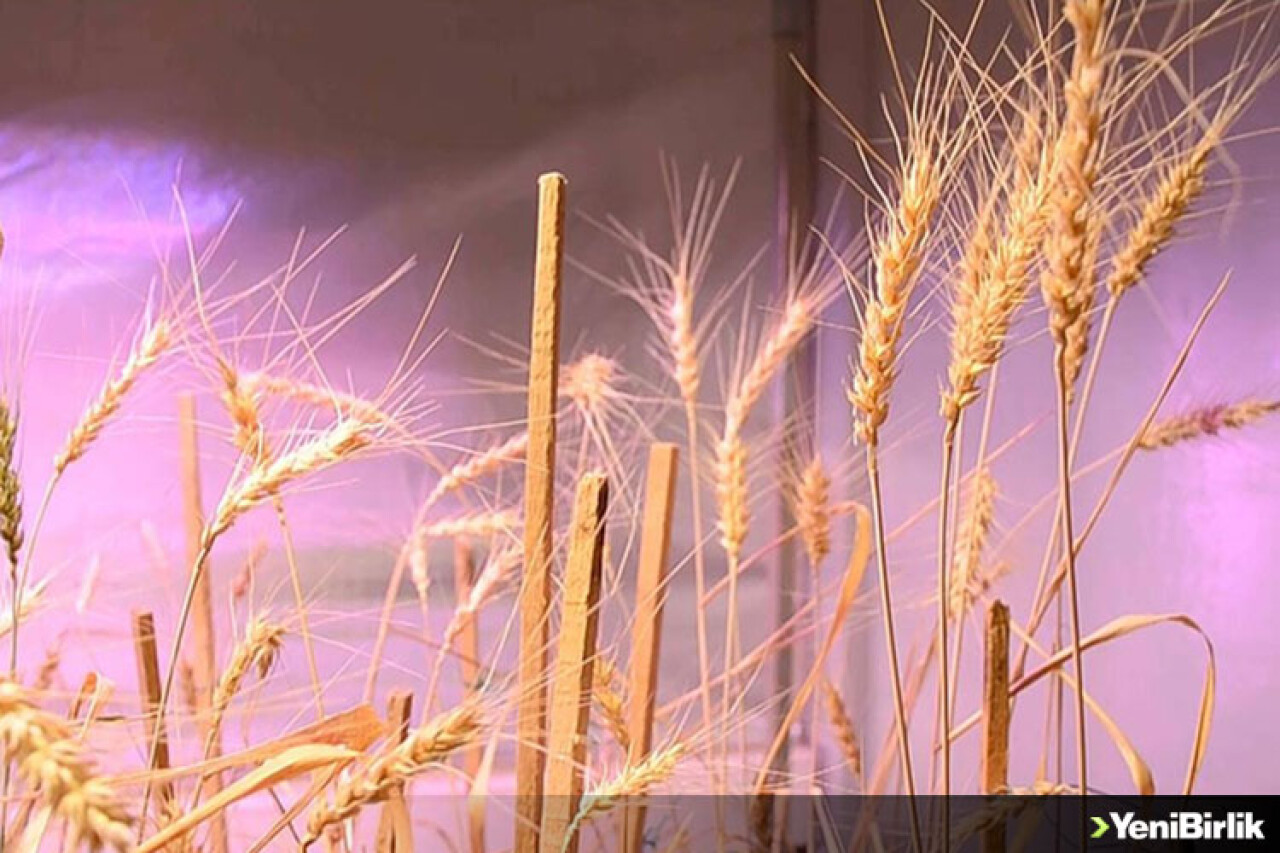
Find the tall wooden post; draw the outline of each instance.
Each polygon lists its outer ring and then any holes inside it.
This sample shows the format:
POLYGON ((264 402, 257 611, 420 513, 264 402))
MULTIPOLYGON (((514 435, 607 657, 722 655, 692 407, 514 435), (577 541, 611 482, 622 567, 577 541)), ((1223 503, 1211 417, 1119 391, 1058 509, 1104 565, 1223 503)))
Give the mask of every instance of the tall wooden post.
MULTIPOLYGON (((178 415, 181 485, 186 554, 185 567, 191 567, 199 553, 205 517, 202 500, 199 461, 199 436, 195 395, 184 391, 178 398, 178 415)), ((212 598, 212 580, 206 557, 206 564, 198 579, 192 602, 192 627, 194 646, 192 661, 197 707, 197 727, 201 742, 208 742, 212 696, 217 675, 216 650, 212 598)), ((211 853, 227 853, 227 830, 225 813, 219 812, 210 821, 209 841, 211 853)), ((204 799, 210 798, 221 789, 222 774, 214 773, 209 775, 204 784, 204 799)), ((210 759, 221 756, 221 738, 211 743, 210 759)))
MULTIPOLYGON (((991 795, 1007 791, 1010 726, 1011 720, 1009 661, 1010 616, 1008 607, 1002 601, 994 601, 988 610, 986 622, 983 683, 983 712, 981 732, 981 793, 991 795)), ((1005 849, 1005 834, 1003 822, 983 832, 982 845, 984 853, 1002 853, 1005 849)))
POLYGON ((517 712, 515 853, 535 853, 542 812, 546 702, 544 682, 549 634, 548 617, 553 546, 555 458, 561 288, 566 181, 562 175, 551 173, 538 178, 538 216, 528 390, 528 443, 525 475, 524 548, 525 570, 519 598, 520 630, 517 712))
MULTIPOLYGON (((157 649, 155 627, 153 614, 149 612, 134 612, 132 619, 132 633, 138 676, 138 685, 145 724, 144 729, 148 743, 155 743, 150 770, 165 770, 171 766, 167 734, 158 713, 161 701, 162 679, 157 649)), ((168 802, 172 796, 172 789, 167 781, 156 786, 160 802, 168 802)))
MULTIPOLYGON (((679 449, 673 444, 660 443, 652 445, 649 455, 637 577, 635 614, 632 630, 627 719, 629 740, 628 762, 633 766, 644 759, 651 750, 661 639, 663 609, 667 591, 666 583, 679 449)), ((625 807, 621 822, 621 853, 638 853, 642 852, 645 809, 642 803, 625 807)))
POLYGON ((547 775, 540 838, 540 853, 577 853, 578 843, 574 823, 583 791, 583 777, 591 702, 604 542, 604 521, 608 496, 607 481, 603 474, 587 473, 579 482, 574 506, 565 576, 558 647, 553 679, 548 738, 547 775))
MULTIPOLYGON (((792 279, 791 269, 806 262, 806 235, 814 215, 816 171, 816 126, 812 91, 793 65, 797 61, 813 74, 815 0, 773 0, 775 155, 775 273, 778 289, 785 288, 792 279)), ((782 422, 787 425, 780 470, 784 477, 802 467, 801 453, 814 446, 814 398, 817 364, 816 342, 812 333, 794 349, 785 372, 785 393, 782 422)), ((777 590, 778 626, 791 622, 797 596, 797 549, 791 539, 785 539, 778 553, 777 590)), ((778 721, 787 713, 794 684, 794 654, 791 644, 784 644, 776 654, 775 686, 778 721)), ((782 499, 780 506, 782 531, 790 529, 796 522, 788 501, 782 499)), ((774 769, 785 776, 790 752, 785 743, 775 758, 774 769)))

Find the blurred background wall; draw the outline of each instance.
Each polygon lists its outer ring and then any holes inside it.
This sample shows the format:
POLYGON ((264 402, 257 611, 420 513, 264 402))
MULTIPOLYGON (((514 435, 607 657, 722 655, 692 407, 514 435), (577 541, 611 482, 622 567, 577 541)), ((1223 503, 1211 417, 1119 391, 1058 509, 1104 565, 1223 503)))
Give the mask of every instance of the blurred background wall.
MULTIPOLYGON (((191 231, 203 246, 241 206, 219 254, 229 290, 255 280, 285 261, 302 228, 310 246, 346 226, 315 267, 322 306, 340 306, 413 256, 420 267, 325 350, 325 366, 362 388, 391 371, 456 237, 462 247, 432 323, 509 354, 524 344, 526 333, 534 178, 550 168, 567 173, 575 213, 608 216, 665 239, 666 210, 658 158, 665 151, 690 181, 704 164, 723 176, 739 158, 742 170, 716 251, 717 268, 730 275, 770 241, 773 218, 773 57, 770 4, 764 0, 541 0, 433 0, 356 5, 336 0, 184 3, 5 0, 0 6, 0 221, 7 237, 0 292, 8 314, 28 317, 33 347, 23 368, 24 477, 42 483, 63 433, 94 390, 153 289, 158 256, 182 251, 183 231, 174 216, 172 186, 179 185, 191 231)), ((1280 628, 1270 614, 1280 600, 1277 427, 1267 425, 1138 463, 1086 555, 1085 627, 1127 611, 1181 610, 1199 618, 1218 645, 1220 705, 1203 786, 1217 792, 1276 790, 1280 783, 1272 709, 1280 698, 1280 628)), ((1086 454, 1105 453, 1136 424, 1208 291, 1229 267, 1235 280, 1173 396, 1172 406, 1279 390, 1277 264, 1276 146, 1262 134, 1237 145, 1233 217, 1223 218, 1229 187, 1220 187, 1182 246, 1160 259, 1158 288, 1127 305, 1107 359, 1086 454)), ((93 553, 140 554, 139 520, 153 525, 165 550, 179 556, 172 399, 144 395, 120 428, 53 507, 44 562, 69 590, 93 553)), ((1170 630, 1101 653, 1090 686, 1148 756, 1164 789, 1180 780, 1199 691, 1199 648, 1170 630)), ((390 464, 343 483, 341 506, 309 494, 300 521, 319 574, 349 598, 325 606, 372 609, 388 557, 409 522, 423 472, 390 464)), ((861 0, 819 0, 816 75, 827 93, 853 119, 876 131, 888 67, 874 7, 861 0)), ((888 460, 890 514, 900 520, 932 494, 937 474, 934 401, 942 342, 936 333, 915 344, 905 369, 888 460)), ((638 310, 581 274, 570 272, 565 348, 578 353, 596 346, 648 373, 649 328, 638 310)), ((467 378, 504 370, 482 348, 453 340, 432 354, 420 379, 442 401, 441 424, 486 423, 520 417, 519 394, 456 394, 467 378)), ((840 302, 820 340, 819 407, 827 456, 855 471, 842 388, 852 336, 848 306, 840 302)), ((1050 410, 1048 353, 1034 340, 1019 348, 995 427, 1004 437, 1050 410)), ((1049 435, 1036 433, 1002 467, 1002 518, 1015 518, 1036 500, 1053 472, 1049 435)), ((869 730, 882 731, 889 718, 877 631, 873 624, 847 652, 848 684, 869 730)), ((618 246, 576 215, 569 227, 570 254, 588 268, 620 273, 618 246)), ((122 604, 158 571, 153 560, 108 556, 106 594, 122 604)), ((928 612, 929 532, 921 529, 894 548, 918 568, 900 594, 928 612)), ((1029 534, 1007 542, 1006 559, 1028 567, 1008 585, 1015 609, 1029 598, 1041 538, 1029 534)), ((819 113, 819 150, 837 164, 856 165, 850 145, 825 109, 819 113)), ((892 3, 889 24, 905 46, 917 48, 925 12, 914 4, 892 3)), ((1112 751, 1098 735, 1099 784, 1118 789, 1128 784, 1112 751)), ((1030 712, 1015 773, 1030 778, 1041 716, 1030 712)), ((1280 113, 1280 92, 1269 89, 1244 124, 1266 130, 1280 113)), ((993 41, 1012 25, 1003 3, 991 3, 980 37, 993 41)), ((819 210, 825 210, 841 181, 827 168, 819 178, 819 210)), ((858 228, 859 204, 845 204, 837 219, 848 232, 858 228)), ((969 2, 934 4, 952 21, 963 21, 969 2)), ((682 658, 692 641, 676 627, 669 645, 682 658)), ((924 617, 907 637, 923 643, 924 617)), ((773 606, 764 584, 752 600, 773 606)), ((768 292, 767 263, 756 288, 768 292)))

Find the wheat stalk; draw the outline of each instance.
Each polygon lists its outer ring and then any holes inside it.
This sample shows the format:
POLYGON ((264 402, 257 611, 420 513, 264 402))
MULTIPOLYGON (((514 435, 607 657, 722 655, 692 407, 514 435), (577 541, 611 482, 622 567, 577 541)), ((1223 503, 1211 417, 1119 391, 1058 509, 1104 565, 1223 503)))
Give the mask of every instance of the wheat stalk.
POLYGON ((155 364, 169 347, 172 339, 172 329, 166 318, 160 318, 148 328, 130 354, 117 376, 107 383, 70 433, 63 449, 56 457, 54 467, 55 477, 60 476, 67 467, 84 455, 119 409, 125 397, 143 373, 155 364))
POLYGON ((0 738, 7 760, 16 763, 18 774, 68 826, 68 850, 83 844, 94 850, 110 847, 123 852, 132 849, 132 819, 112 787, 96 773, 94 765, 61 720, 38 709, 15 683, 4 681, 0 683, 0 738))
POLYGON ((1206 406, 1153 423, 1144 431, 1138 442, 1138 449, 1153 450, 1170 447, 1180 443, 1208 436, 1214 436, 1225 430, 1239 429, 1257 422, 1270 414, 1280 410, 1280 401, 1270 401, 1258 399, 1247 399, 1235 403, 1206 406))
POLYGON ((338 788, 333 801, 320 804, 310 815, 307 833, 302 842, 304 849, 321 837, 327 828, 353 817, 365 806, 380 801, 430 764, 439 762, 454 752, 472 743, 481 731, 483 722, 478 704, 468 703, 438 716, 411 733, 405 741, 370 763, 338 788))
POLYGON ((834 685, 829 679, 823 678, 824 708, 843 757, 855 778, 861 779, 863 771, 863 757, 856 730, 842 698, 834 685))
MULTIPOLYGON (((1059 522, 1068 571, 1073 665, 1076 673, 1076 732, 1079 787, 1087 792, 1087 752, 1084 680, 1070 480, 1071 454, 1068 432, 1068 412, 1087 346, 1089 318, 1094 296, 1093 262, 1100 234, 1100 224, 1094 210, 1094 187, 1098 162, 1101 119, 1100 95, 1104 80, 1105 0, 1068 0, 1063 11, 1075 37, 1069 76, 1064 86, 1067 114, 1054 152, 1053 214, 1045 247, 1046 267, 1041 279, 1042 296, 1049 313, 1049 329, 1055 345, 1058 438, 1059 522)), ((1082 838, 1086 815, 1081 808, 1082 838)))

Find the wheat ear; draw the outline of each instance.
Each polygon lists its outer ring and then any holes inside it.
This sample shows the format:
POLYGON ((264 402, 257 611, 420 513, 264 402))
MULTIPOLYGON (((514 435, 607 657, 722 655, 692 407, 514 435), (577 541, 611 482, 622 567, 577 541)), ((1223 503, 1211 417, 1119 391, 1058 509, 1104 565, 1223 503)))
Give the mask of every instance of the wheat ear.
POLYGON ((1280 410, 1280 401, 1271 401, 1256 399, 1247 399, 1235 403, 1205 406, 1154 423, 1144 431, 1137 445, 1139 449, 1154 450, 1209 436, 1214 436, 1225 430, 1240 429, 1260 421, 1268 415, 1280 410))
POLYGON ((802 471, 795 486, 793 501, 793 512, 805 550, 811 566, 817 567, 831 551, 831 506, 830 493, 831 483, 820 456, 816 454, 802 471))
POLYGON ((339 787, 332 803, 321 803, 310 815, 307 833, 302 842, 304 848, 321 838, 327 828, 353 817, 365 806, 382 800, 389 793, 431 764, 436 763, 473 742, 482 729, 482 718, 478 705, 469 703, 437 716, 425 725, 410 733, 406 740, 370 763, 339 787))
POLYGON ((14 597, 15 606, 18 599, 17 580, 16 576, 23 540, 21 483, 16 461, 17 417, 6 401, 0 396, 0 539, 5 545, 14 583, 11 591, 14 597))
POLYGON ((624 798, 644 795, 653 787, 669 779, 674 772, 684 754, 684 746, 678 743, 666 749, 654 751, 640 761, 626 766, 615 776, 584 795, 578 810, 565 833, 566 846, 584 823, 615 808, 624 798))
POLYGON ((425 536, 432 538, 483 537, 503 533, 509 533, 520 528, 520 518, 518 513, 510 510, 486 512, 437 521, 425 526, 422 531, 425 536))
POLYGON ((839 692, 829 679, 824 678, 822 682, 825 708, 829 722, 843 757, 854 777, 861 780, 863 772, 863 758, 858 736, 846 706, 839 692))
POLYGON ((528 446, 528 432, 523 432, 483 452, 470 457, 455 465, 441 477, 425 501, 425 507, 433 506, 444 496, 468 485, 510 463, 516 462, 523 458, 528 446))
POLYGON ((1217 143, 1218 135, 1211 131, 1194 146, 1186 157, 1167 168, 1143 205, 1140 214, 1115 257, 1106 282, 1111 298, 1118 299, 1142 278, 1147 264, 1172 236, 1175 225, 1202 191, 1210 156, 1217 143))
POLYGON ((599 709, 605 726, 623 752, 627 753, 630 748, 630 737, 627 722, 626 709, 627 705, 624 698, 617 689, 620 677, 613 663, 603 657, 597 657, 594 663, 593 674, 592 695, 596 705, 599 709))
POLYGON ((172 330, 168 320, 161 318, 151 325, 131 352, 117 376, 107 383, 70 433, 63 449, 56 457, 54 466, 55 476, 59 476, 72 463, 81 458, 119 409, 125 397, 143 373, 157 362, 171 344, 172 330))
POLYGON ((966 504, 961 513, 957 531, 957 549, 951 568, 949 611, 952 619, 961 619, 967 613, 975 595, 982 589, 982 556, 994 522, 995 504, 998 492, 997 484, 988 467, 982 466, 975 472, 970 483, 966 504))
POLYGON ((217 742, 226 712, 235 696, 239 693, 246 677, 252 671, 256 671, 259 680, 265 679, 277 660, 283 645, 285 630, 281 625, 258 617, 247 627, 244 637, 234 650, 230 660, 214 689, 210 709, 210 719, 205 751, 207 758, 213 744, 217 742))
POLYGON ((16 763, 18 774, 68 826, 68 850, 83 844, 94 850, 110 847, 122 852, 133 848, 131 817, 110 785, 96 773, 94 765, 61 720, 38 709, 15 683, 0 681, 0 738, 7 760, 16 763))

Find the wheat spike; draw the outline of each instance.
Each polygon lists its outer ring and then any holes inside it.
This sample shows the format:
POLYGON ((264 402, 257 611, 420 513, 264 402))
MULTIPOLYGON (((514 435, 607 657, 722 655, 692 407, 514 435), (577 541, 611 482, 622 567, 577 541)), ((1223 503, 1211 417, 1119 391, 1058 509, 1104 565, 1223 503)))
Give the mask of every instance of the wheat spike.
POLYGON ((815 455, 803 470, 796 485, 793 500, 793 512, 811 566, 818 566, 831 551, 830 479, 825 470, 821 456, 815 455))
MULTIPOLYGON (((1019 152, 1015 158, 1016 170, 1002 227, 994 239, 986 233, 989 226, 980 223, 970 250, 980 256, 965 263, 953 303, 948 385, 942 396, 942 416, 949 422, 957 421, 962 410, 978 399, 980 379, 991 370, 1000 358, 1014 317, 1026 298, 1029 284, 1028 274, 1038 251, 1043 231, 1047 181, 1045 167, 1021 162, 1028 156, 1019 152)), ((1025 121, 1023 137, 1015 151, 1022 148, 1027 138, 1038 138, 1038 124, 1033 113, 1025 121)))
POLYGON ((425 502, 425 506, 431 507, 446 495, 466 486, 495 471, 506 464, 518 461, 524 456, 528 446, 528 434, 523 432, 484 452, 470 457, 455 465, 441 477, 425 502))
POLYGON ((339 787, 332 803, 321 803, 311 814, 303 847, 307 846, 320 838, 327 828, 350 818, 367 805, 381 800, 412 776, 456 751, 472 743, 482 730, 482 718, 477 704, 468 703, 438 716, 409 735, 405 741, 370 763, 339 787))
POLYGON ((274 375, 261 372, 244 373, 240 381, 246 395, 255 403, 263 392, 313 406, 326 408, 341 417, 358 419, 367 423, 392 428, 397 426, 397 419, 375 403, 354 394, 290 377, 274 375))
POLYGON ((1144 433, 1137 444, 1140 449, 1151 450, 1170 447, 1180 443, 1208 436, 1213 436, 1224 430, 1239 429, 1252 424, 1270 414, 1280 410, 1280 401, 1270 401, 1255 399, 1247 399, 1236 403, 1206 406, 1153 423, 1144 433))
POLYGON ((122 852, 133 847, 132 819, 111 786, 97 775, 94 765, 61 720, 38 709, 15 683, 4 681, 0 683, 0 738, 7 760, 15 763, 18 774, 68 826, 68 850, 84 845, 93 850, 110 847, 122 852))
POLYGON ((973 601, 985 588, 981 572, 983 552, 994 522, 995 506, 998 491, 996 482, 988 467, 982 466, 974 474, 968 489, 968 498, 958 525, 958 542, 951 569, 950 594, 950 613, 953 619, 960 619, 967 612, 973 601))
POLYGON ((263 618, 257 618, 249 624, 241 641, 236 647, 213 692, 210 711, 209 731, 206 739, 208 743, 216 742, 227 710, 235 696, 239 693, 245 679, 250 672, 255 671, 259 679, 265 679, 276 661, 283 646, 285 631, 282 626, 263 618))
POLYGON ((860 440, 872 447, 878 443, 879 430, 888 417, 889 395, 896 373, 897 348, 904 326, 908 303, 924 259, 930 224, 939 197, 940 183, 934 148, 927 139, 912 139, 896 206, 889 214, 884 230, 872 241, 873 285, 864 310, 855 377, 848 394, 855 415, 855 431, 860 440))
POLYGON ((611 661, 599 657, 594 661, 592 694, 596 704, 600 710, 605 726, 624 753, 630 749, 630 738, 627 723, 625 698, 616 689, 621 680, 616 668, 611 661))
POLYGON ((684 745, 678 743, 666 749, 653 751, 641 761, 626 766, 615 776, 584 795, 578 810, 566 833, 566 838, 570 838, 587 820, 605 813, 616 807, 623 798, 642 795, 671 777, 684 754, 684 745))
POLYGON ((258 465, 266 464, 271 454, 262 420, 260 394, 254 385, 247 381, 245 376, 227 361, 219 359, 218 368, 222 382, 220 398, 233 425, 232 443, 244 456, 258 465))
POLYGON ((616 361, 598 353, 589 353, 565 366, 560 377, 559 392, 588 418, 599 419, 616 392, 615 385, 622 370, 616 361))
POLYGON ((428 538, 483 537, 501 533, 508 533, 519 528, 520 520, 518 513, 509 510, 491 511, 437 521, 425 526, 422 533, 428 538))
POLYGON ((1142 206, 1141 213, 1126 237, 1122 247, 1115 257, 1106 283, 1112 298, 1118 299, 1141 279, 1148 263, 1172 236, 1174 227, 1203 189, 1209 157, 1217 142, 1217 134, 1211 131, 1192 148, 1189 155, 1166 169, 1153 191, 1142 206))
POLYGON ((745 443, 737 430, 725 434, 717 444, 714 465, 717 501, 720 515, 718 523, 721 545, 731 560, 736 560, 740 554, 746 537, 749 516, 747 502, 747 475, 746 470, 747 456, 745 443))
POLYGON ((857 733, 842 697, 829 679, 823 677, 824 708, 844 760, 855 777, 861 779, 863 770, 862 754, 857 733))
POLYGON ((239 516, 279 493, 281 489, 303 476, 328 467, 350 457, 371 445, 375 436, 369 425, 353 420, 343 420, 319 436, 274 459, 254 464, 238 485, 225 493, 204 533, 206 545, 227 530, 239 516))
POLYGON ((1094 299, 1093 262, 1100 230, 1093 197, 1098 161, 1101 118, 1100 99, 1105 70, 1103 59, 1105 0, 1068 0, 1063 12, 1075 35, 1071 69, 1064 87, 1066 111, 1063 127, 1055 148, 1051 222, 1045 248, 1047 266, 1041 278, 1042 297, 1049 312, 1049 326, 1055 345, 1064 353, 1065 384, 1073 388, 1087 347, 1089 315, 1094 299))
POLYGON ((124 398, 144 372, 155 364, 169 347, 172 339, 172 330, 168 321, 162 317, 149 327, 132 351, 116 377, 108 382, 71 432, 63 449, 55 459, 55 476, 59 475, 71 464, 83 456, 121 406, 124 398))
POLYGON ((17 469, 15 456, 18 424, 17 417, 4 398, 0 396, 0 541, 4 542, 11 567, 16 569, 23 542, 21 481, 17 469))

